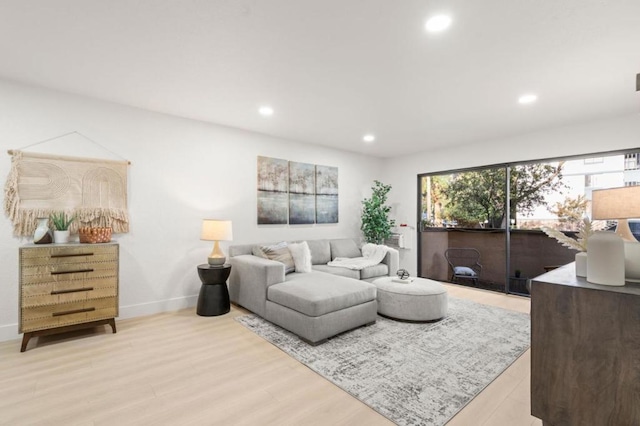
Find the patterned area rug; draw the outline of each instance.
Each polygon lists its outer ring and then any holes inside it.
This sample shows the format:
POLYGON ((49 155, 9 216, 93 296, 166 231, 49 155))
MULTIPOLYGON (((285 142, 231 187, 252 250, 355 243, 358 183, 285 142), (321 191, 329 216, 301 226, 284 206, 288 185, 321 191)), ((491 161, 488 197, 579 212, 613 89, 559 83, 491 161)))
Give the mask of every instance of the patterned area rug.
POLYGON ((530 346, 530 320, 529 315, 449 297, 449 315, 437 323, 406 323, 380 317, 374 325, 364 327, 339 335, 316 347, 308 345, 291 333, 254 315, 247 315, 236 318, 240 323, 399 425, 443 425, 448 421, 522 354, 530 346))

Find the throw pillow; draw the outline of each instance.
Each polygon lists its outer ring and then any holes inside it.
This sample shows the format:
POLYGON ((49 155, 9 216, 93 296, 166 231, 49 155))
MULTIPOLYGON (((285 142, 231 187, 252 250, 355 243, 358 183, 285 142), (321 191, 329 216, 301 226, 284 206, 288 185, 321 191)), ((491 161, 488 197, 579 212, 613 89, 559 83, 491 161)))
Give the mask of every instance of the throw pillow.
POLYGON ((305 241, 299 243, 293 243, 288 245, 291 254, 295 265, 295 272, 306 273, 312 272, 311 253, 307 242, 305 241))
POLYGON ((459 266, 454 268, 454 273, 457 275, 471 276, 475 276, 476 272, 470 268, 466 267, 459 266))
POLYGON ((295 271, 295 267, 294 262, 286 242, 282 242, 277 244, 265 246, 254 246, 252 250, 252 254, 261 257, 283 263, 285 266, 285 274, 287 274, 295 271))

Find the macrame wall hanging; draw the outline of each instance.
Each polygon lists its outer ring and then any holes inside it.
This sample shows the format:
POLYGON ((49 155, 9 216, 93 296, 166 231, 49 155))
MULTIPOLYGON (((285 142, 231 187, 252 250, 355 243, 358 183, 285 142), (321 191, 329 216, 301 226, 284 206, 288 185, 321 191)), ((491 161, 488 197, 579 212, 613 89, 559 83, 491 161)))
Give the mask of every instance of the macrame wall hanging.
MULTIPOLYGON (((72 233, 82 226, 101 227, 111 227, 114 233, 125 233, 129 231, 129 222, 127 206, 127 176, 129 161, 124 161, 73 157, 9 150, 12 160, 11 169, 5 185, 4 209, 6 214, 12 222, 14 236, 30 236, 34 234, 38 217, 48 217, 54 212, 63 212, 76 218, 71 227, 72 233)), ((106 150, 101 145, 77 132, 72 132, 30 145, 30 147, 75 133, 106 150)))

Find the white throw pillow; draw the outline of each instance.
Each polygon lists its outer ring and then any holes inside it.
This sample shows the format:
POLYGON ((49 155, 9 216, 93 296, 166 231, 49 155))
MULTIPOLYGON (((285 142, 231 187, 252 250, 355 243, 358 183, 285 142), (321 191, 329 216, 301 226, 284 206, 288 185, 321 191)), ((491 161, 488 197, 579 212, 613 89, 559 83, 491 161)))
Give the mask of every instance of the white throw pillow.
POLYGON ((295 266, 295 272, 306 273, 312 272, 311 253, 308 245, 306 241, 299 243, 292 243, 288 245, 289 250, 293 259, 295 266))

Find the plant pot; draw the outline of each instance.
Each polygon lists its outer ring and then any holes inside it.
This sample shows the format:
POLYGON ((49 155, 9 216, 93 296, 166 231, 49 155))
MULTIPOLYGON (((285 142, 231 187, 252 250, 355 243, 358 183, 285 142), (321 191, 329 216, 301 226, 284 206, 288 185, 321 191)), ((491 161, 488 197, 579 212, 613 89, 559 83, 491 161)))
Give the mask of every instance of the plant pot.
POLYGON ((49 217, 45 217, 43 218, 38 218, 37 228, 34 233, 33 240, 34 244, 47 244, 52 243, 53 239, 52 233, 48 225, 49 217))
POLYGON ((70 234, 70 231, 68 230, 63 231, 55 230, 54 233, 54 243, 59 244, 69 243, 70 234))

